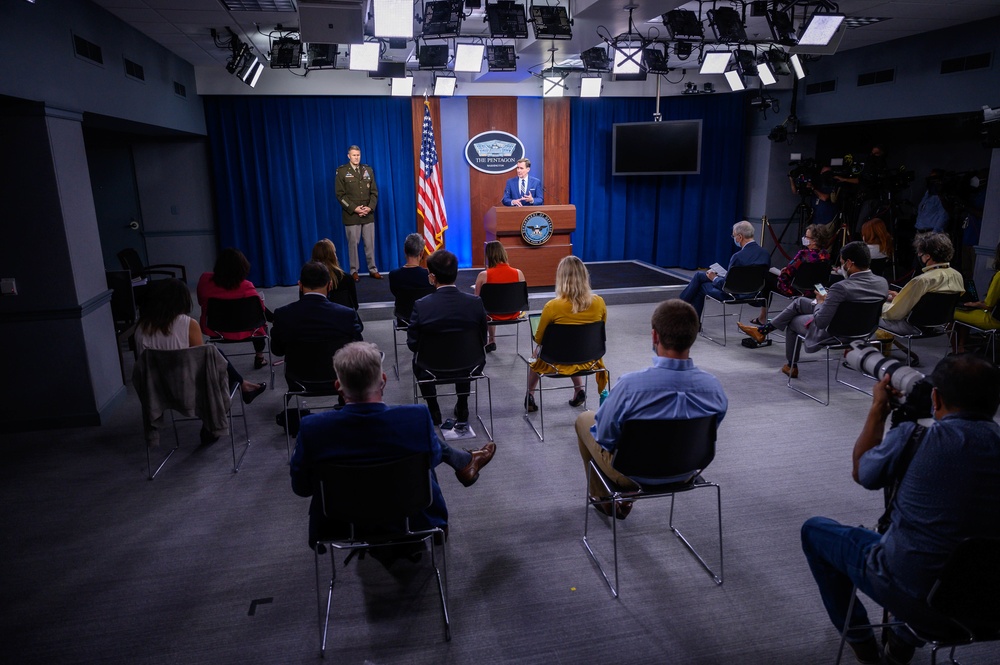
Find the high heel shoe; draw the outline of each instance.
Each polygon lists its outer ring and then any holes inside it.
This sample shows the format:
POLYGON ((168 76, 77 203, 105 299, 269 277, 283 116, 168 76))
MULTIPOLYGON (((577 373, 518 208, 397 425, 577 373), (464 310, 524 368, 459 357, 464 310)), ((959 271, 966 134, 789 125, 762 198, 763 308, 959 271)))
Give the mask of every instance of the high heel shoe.
POLYGON ((526 412, 534 412, 538 411, 538 407, 535 402, 534 398, 532 394, 528 394, 525 398, 524 404, 526 412))
POLYGON ((266 390, 266 382, 262 382, 256 389, 250 390, 245 390, 241 391, 243 403, 248 405, 266 390))
POLYGON ((573 398, 568 402, 571 407, 577 407, 585 403, 586 399, 586 390, 578 390, 573 398))
POLYGON ((268 361, 262 356, 255 356, 254 363, 253 365, 254 369, 260 369, 268 364, 268 361))

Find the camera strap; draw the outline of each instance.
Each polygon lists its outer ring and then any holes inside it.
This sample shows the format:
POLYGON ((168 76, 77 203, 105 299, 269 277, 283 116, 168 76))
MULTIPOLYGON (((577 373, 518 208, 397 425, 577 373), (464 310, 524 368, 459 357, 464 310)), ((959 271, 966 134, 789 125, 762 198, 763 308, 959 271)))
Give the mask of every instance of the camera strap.
POLYGON ((884 512, 877 522, 876 531, 882 535, 886 532, 891 522, 891 515, 896 495, 906 472, 927 429, 924 425, 916 424, 914 428, 904 445, 898 462, 899 466, 893 482, 888 486, 884 488, 884 512))

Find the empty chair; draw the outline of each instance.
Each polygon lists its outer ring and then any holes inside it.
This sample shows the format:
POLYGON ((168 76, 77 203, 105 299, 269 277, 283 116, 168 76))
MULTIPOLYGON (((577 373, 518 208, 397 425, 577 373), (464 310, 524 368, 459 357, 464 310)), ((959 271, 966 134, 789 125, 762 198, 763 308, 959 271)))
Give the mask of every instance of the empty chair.
MULTIPOLYGON (((761 295, 765 285, 765 275, 768 271, 768 265, 746 265, 744 266, 734 266, 726 275, 722 290, 729 298, 720 299, 710 294, 706 294, 706 300, 710 300, 720 303, 723 309, 723 314, 707 316, 702 309, 702 329, 701 334, 710 341, 720 344, 718 340, 706 334, 703 329, 704 319, 730 316, 726 312, 726 307, 736 305, 740 307, 737 319, 742 318, 742 305, 763 306, 767 300, 761 295)), ((720 345, 725 346, 727 342, 726 327, 723 323, 723 339, 720 345)))
POLYGON ((618 519, 611 519, 613 544, 614 584, 590 544, 589 533, 590 505, 611 503, 614 508, 610 513, 616 515, 619 503, 666 497, 671 499, 668 527, 695 557, 719 586, 723 583, 723 559, 720 485, 704 480, 701 474, 714 459, 717 427, 717 415, 687 420, 629 420, 624 423, 621 440, 616 444, 613 465, 614 469, 631 478, 641 486, 641 492, 626 494, 616 489, 592 459, 589 463, 583 543, 616 598, 619 590, 618 549, 618 519), (719 552, 718 572, 714 571, 674 524, 674 502, 677 494, 703 488, 714 488, 716 492, 719 552), (607 498, 596 499, 590 496, 590 481, 595 476, 604 487, 607 498))
POLYGON ((133 279, 149 279, 156 275, 178 278, 186 283, 187 279, 185 266, 178 264, 162 264, 144 265, 137 250, 130 247, 119 251, 117 256, 123 269, 129 271, 133 279))

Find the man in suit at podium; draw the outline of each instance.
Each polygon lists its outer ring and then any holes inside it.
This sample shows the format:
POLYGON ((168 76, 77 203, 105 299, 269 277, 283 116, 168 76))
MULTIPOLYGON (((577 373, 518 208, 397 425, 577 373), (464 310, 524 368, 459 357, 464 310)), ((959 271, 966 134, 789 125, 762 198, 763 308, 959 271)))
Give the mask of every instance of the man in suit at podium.
POLYGON ((502 205, 515 207, 528 206, 539 206, 543 204, 543 188, 541 179, 529 176, 530 168, 530 160, 526 158, 517 160, 516 167, 517 176, 507 180, 502 201, 502 205))

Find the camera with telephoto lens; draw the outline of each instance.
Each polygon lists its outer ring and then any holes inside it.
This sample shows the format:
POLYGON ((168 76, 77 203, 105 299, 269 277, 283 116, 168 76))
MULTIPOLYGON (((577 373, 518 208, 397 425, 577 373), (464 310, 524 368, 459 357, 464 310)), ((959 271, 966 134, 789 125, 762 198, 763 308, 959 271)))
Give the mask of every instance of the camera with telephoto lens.
POLYGON ((859 340, 851 343, 851 349, 845 356, 844 365, 859 372, 875 377, 879 381, 888 374, 890 378, 890 385, 903 395, 902 399, 892 398, 892 407, 891 426, 894 427, 902 422, 914 422, 919 419, 932 417, 931 402, 931 393, 932 385, 928 377, 897 359, 884 356, 878 347, 867 345, 859 340))

